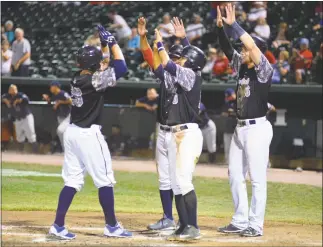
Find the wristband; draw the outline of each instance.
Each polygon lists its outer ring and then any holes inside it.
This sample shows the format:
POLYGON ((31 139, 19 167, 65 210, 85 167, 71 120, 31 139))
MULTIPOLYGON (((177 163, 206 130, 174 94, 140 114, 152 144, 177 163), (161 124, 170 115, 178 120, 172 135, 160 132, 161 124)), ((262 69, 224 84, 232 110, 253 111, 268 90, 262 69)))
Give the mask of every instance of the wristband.
POLYGON ((162 42, 157 42, 158 53, 159 52, 161 51, 164 50, 164 47, 162 42))
POLYGON ((246 31, 235 21, 231 26, 231 27, 238 36, 240 38, 246 31))
POLYGON ((181 39, 181 43, 183 47, 189 46, 190 44, 188 39, 186 38, 188 37, 185 37, 181 39))

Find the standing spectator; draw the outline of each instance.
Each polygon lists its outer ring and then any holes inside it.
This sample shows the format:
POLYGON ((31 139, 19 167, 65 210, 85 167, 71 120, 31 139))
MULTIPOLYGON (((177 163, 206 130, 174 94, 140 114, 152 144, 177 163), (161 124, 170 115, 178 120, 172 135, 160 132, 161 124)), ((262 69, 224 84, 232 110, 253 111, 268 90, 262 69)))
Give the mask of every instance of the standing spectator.
POLYGON ((287 82, 287 80, 286 78, 290 70, 290 66, 288 62, 289 58, 289 54, 288 51, 281 51, 279 55, 278 62, 274 65, 273 66, 273 70, 274 68, 272 79, 272 83, 276 84, 280 83, 287 82))
POLYGON ((208 52, 207 62, 202 71, 202 73, 212 73, 213 71, 214 64, 216 60, 217 56, 217 50, 214 48, 210 48, 208 52))
POLYGON ((140 38, 137 31, 137 28, 133 28, 131 29, 132 33, 128 42, 127 47, 127 51, 128 55, 136 61, 136 63, 140 63, 141 61, 140 62, 142 55, 141 57, 140 46, 140 38))
POLYGON ((118 40, 118 44, 122 47, 124 47, 129 39, 129 38, 131 35, 131 30, 124 18, 120 15, 119 16, 115 10, 111 10, 108 12, 108 16, 113 22, 113 24, 109 27, 116 30, 116 35, 118 40))
POLYGON ((279 24, 279 27, 277 35, 275 39, 272 44, 274 48, 278 49, 277 48, 282 45, 289 45, 290 43, 290 42, 287 37, 288 35, 287 33, 288 27, 287 23, 283 22, 279 24))
POLYGON ((193 23, 188 25, 186 29, 186 36, 189 40, 192 45, 197 45, 197 43, 201 38, 204 33, 205 33, 205 29, 202 23, 201 22, 201 18, 199 15, 195 14, 193 16, 193 23))
POLYGON ((13 42, 15 38, 15 34, 13 30, 13 22, 10 20, 8 20, 5 24, 5 31, 6 31, 5 33, 10 44, 12 44, 12 42, 13 42))
POLYGON ((268 40, 270 36, 270 28, 266 21, 266 19, 262 17, 261 17, 257 19, 257 24, 254 29, 255 34, 265 40, 268 40))
POLYGON ((158 96, 157 92, 155 88, 149 88, 147 91, 147 96, 140 98, 136 101, 136 107, 140 107, 144 108, 149 111, 153 111, 152 112, 156 110, 158 106, 158 96))
POLYGON ((162 35, 164 41, 169 45, 169 44, 173 44, 174 39, 173 36, 174 32, 174 28, 171 22, 171 18, 169 14, 165 14, 163 17, 163 23, 158 26, 157 29, 160 30, 160 34, 162 35))
POLYGON ((21 92, 18 92, 17 86, 12 84, 9 88, 8 93, 2 95, 2 102, 6 104, 6 106, 10 109, 11 113, 15 120, 14 125, 15 125, 16 137, 19 147, 19 151, 23 151, 25 139, 27 138, 28 142, 32 144, 33 153, 37 153, 38 149, 38 146, 36 142, 36 136, 34 124, 34 117, 29 107, 29 99, 27 95, 21 92))
POLYGON ((314 77, 314 81, 322 84, 322 60, 323 48, 323 44, 322 42, 320 48, 319 52, 317 52, 316 56, 313 61, 312 64, 312 73, 314 77))
POLYGON ((5 29, 4 26, 1 26, 1 43, 5 40, 7 40, 7 37, 5 33, 5 29))
POLYGON ((293 48, 293 52, 292 56, 290 60, 290 63, 293 67, 294 72, 295 70, 295 75, 296 83, 299 84, 303 83, 304 77, 305 76, 308 69, 310 69, 313 57, 312 53, 309 49, 309 40, 306 38, 302 38, 300 41, 300 51, 295 48, 293 48))
POLYGON ((13 43, 12 48, 13 53, 12 60, 12 76, 19 76, 23 77, 24 76, 28 76, 28 69, 31 62, 30 58, 31 54, 31 47, 29 41, 25 38, 24 37, 24 33, 23 29, 19 28, 18 27, 15 31, 16 39, 13 43))
POLYGON ((1 75, 4 76, 8 76, 10 75, 10 71, 12 56, 12 52, 9 48, 9 44, 8 40, 4 40, 2 43, 2 51, 1 68, 1 75))
POLYGON ((257 21, 260 18, 267 18, 267 3, 263 1, 254 1, 256 2, 251 2, 251 6, 250 11, 248 14, 248 20, 251 22, 257 21))
POLYGON ((93 34, 89 36, 88 37, 85 41, 84 44, 87 45, 98 47, 99 49, 101 48, 101 44, 99 36, 99 33, 96 29, 94 33, 95 34, 93 34))
POLYGON ((216 60, 214 64, 213 71, 213 75, 214 75, 218 78, 220 78, 230 73, 229 62, 228 58, 227 58, 222 50, 218 49, 217 52, 217 56, 216 60))

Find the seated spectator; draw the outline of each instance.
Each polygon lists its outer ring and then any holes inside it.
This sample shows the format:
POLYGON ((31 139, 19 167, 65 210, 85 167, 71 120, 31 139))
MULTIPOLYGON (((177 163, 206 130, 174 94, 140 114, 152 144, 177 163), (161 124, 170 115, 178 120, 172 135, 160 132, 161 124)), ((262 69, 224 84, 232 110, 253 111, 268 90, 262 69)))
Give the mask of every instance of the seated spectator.
POLYGON ((189 40, 192 45, 196 45, 197 43, 197 41, 199 41, 204 33, 205 33, 205 29, 202 23, 201 22, 201 17, 198 15, 194 14, 193 17, 193 23, 188 25, 186 29, 186 36, 189 40))
POLYGON ((1 68, 1 75, 4 76, 8 76, 10 75, 10 71, 12 56, 12 52, 9 48, 9 44, 8 40, 4 40, 2 43, 2 48, 1 46, 2 51, 1 68))
POLYGON ((322 42, 320 48, 319 52, 317 52, 316 56, 313 61, 312 64, 312 73, 314 78, 313 78, 316 83, 321 83, 322 85, 322 60, 323 48, 323 44, 322 42))
POLYGON ((295 48, 293 48, 293 52, 292 56, 290 60, 290 64, 292 65, 293 71, 295 71, 295 75, 296 83, 299 84, 303 83, 305 74, 306 75, 306 70, 310 69, 313 57, 312 53, 309 49, 309 40, 306 38, 302 38, 300 41, 300 51, 295 48))
POLYGON ((281 51, 277 62, 274 66, 273 64, 273 70, 274 68, 272 79, 272 83, 278 84, 279 83, 287 82, 287 80, 286 78, 290 70, 290 66, 288 62, 289 56, 289 55, 288 51, 281 51))
POLYGON ((229 61, 227 57, 225 55, 223 51, 218 49, 217 51, 217 55, 216 60, 213 67, 213 75, 220 78, 228 74, 229 74, 233 73, 230 71, 229 65, 229 61))
POLYGON ((267 3, 263 1, 254 1, 256 2, 252 2, 251 5, 250 11, 248 14, 248 21, 252 22, 256 21, 260 18, 267 18, 267 3))
POLYGON ((8 20, 5 24, 5 31, 6 31, 5 33, 10 44, 12 44, 12 42, 13 42, 15 38, 15 34, 13 30, 13 22, 10 20, 8 20))
POLYGON ((136 107, 140 107, 144 108, 149 111, 153 111, 152 112, 156 110, 158 106, 158 95, 156 89, 152 88, 149 88, 147 91, 147 96, 140 98, 136 101, 136 107))
POLYGON ((24 37, 24 33, 23 29, 19 28, 18 27, 15 31, 16 40, 13 42, 12 49, 13 53, 12 58, 12 76, 22 76, 20 77, 28 76, 29 72, 29 66, 31 62, 30 58, 31 54, 31 47, 29 41, 25 38, 24 37))
POLYGON ((268 60, 270 64, 274 64, 276 63, 276 59, 274 55, 270 50, 266 50, 266 52, 264 54, 265 56, 268 60))
POLYGON ((139 63, 141 59, 142 56, 140 50, 140 38, 137 32, 137 28, 132 28, 132 33, 130 37, 130 40, 128 41, 127 48, 128 55, 137 62, 139 63))
POLYGON ((206 64, 202 71, 202 73, 212 73, 213 71, 214 64, 216 60, 217 56, 217 50, 214 48, 210 48, 208 52, 208 55, 206 64))
POLYGON ((164 41, 169 44, 173 44, 174 38, 173 36, 174 32, 174 28, 171 22, 171 18, 169 14, 165 14, 163 17, 163 23, 157 26, 158 30, 160 30, 160 34, 162 35, 164 41))
POLYGON ((99 36, 99 32, 97 30, 94 32, 95 33, 89 36, 88 37, 85 41, 84 44, 86 45, 95 46, 99 48, 101 48, 101 44, 99 36))
POLYGON ((124 18, 120 15, 119 16, 115 10, 110 10, 108 13, 108 18, 112 20, 113 22, 113 24, 108 28, 115 29, 116 31, 116 36, 118 40, 118 45, 119 43, 120 47, 124 47, 129 39, 129 38, 131 35, 131 30, 124 18))
POLYGON ((287 33, 288 27, 287 23, 283 22, 281 23, 280 23, 277 35, 275 39, 272 44, 275 49, 276 47, 276 50, 279 46, 287 44, 288 46, 290 43, 290 42, 287 37, 288 35, 287 33))
POLYGON ((267 23, 265 18, 260 17, 257 21, 257 24, 254 29, 254 33, 258 36, 265 40, 268 40, 270 36, 270 28, 268 24, 267 23))

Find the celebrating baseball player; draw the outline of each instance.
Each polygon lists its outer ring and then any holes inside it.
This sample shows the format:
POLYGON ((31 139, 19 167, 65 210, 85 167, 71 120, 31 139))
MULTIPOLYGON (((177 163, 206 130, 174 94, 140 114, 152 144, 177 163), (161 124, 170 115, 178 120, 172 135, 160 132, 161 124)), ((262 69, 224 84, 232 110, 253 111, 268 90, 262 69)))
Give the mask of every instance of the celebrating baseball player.
POLYGON ((30 144, 31 142, 33 152, 36 153, 38 152, 38 146, 36 140, 36 136, 34 122, 34 117, 29 107, 29 99, 27 95, 22 92, 18 92, 17 86, 13 84, 9 87, 8 93, 2 94, 2 102, 6 104, 15 120, 14 123, 16 133, 16 137, 19 147, 18 146, 19 151, 24 151, 24 144, 26 137, 30 144))
POLYGON ((234 70, 238 73, 237 94, 237 116, 238 122, 232 140, 229 153, 229 178, 235 211, 231 223, 227 226, 219 228, 219 232, 230 233, 240 233, 241 236, 250 237, 262 236, 267 195, 267 180, 266 175, 269 158, 269 148, 273 134, 272 126, 266 118, 268 95, 270 88, 273 69, 263 53, 266 49, 266 42, 255 36, 253 37, 243 30, 235 20, 235 7, 229 4, 225 7, 226 17, 222 17, 219 6, 217 10, 217 22, 220 45, 228 58, 230 60, 234 70), (242 50, 240 54, 233 49, 223 29, 223 20, 229 27, 229 32, 238 36, 243 45, 242 50), (248 200, 246 184, 245 180, 247 172, 249 172, 252 186, 252 196, 250 209, 248 213, 248 200))
MULTIPOLYGON (((173 192, 171 186, 170 161, 169 154, 169 150, 171 138, 171 128, 167 124, 168 114, 163 114, 164 105, 168 104, 173 97, 173 93, 165 87, 164 81, 157 78, 157 81, 160 85, 160 93, 158 98, 157 117, 157 121, 159 125, 156 148, 156 156, 157 168, 159 179, 159 188, 163 211, 163 217, 155 223, 148 225, 148 230, 175 230, 175 224, 172 212, 173 192)), ((154 58, 153 52, 148 42, 146 35, 147 32, 146 27, 146 19, 142 17, 138 19, 138 32, 140 36, 140 40, 141 50, 144 58, 147 62, 152 70, 154 71, 154 59, 159 59, 159 55, 157 53, 157 58, 154 58)), ((169 56, 174 63, 178 62, 184 46, 190 45, 186 37, 184 26, 175 19, 173 25, 175 29, 175 35, 181 39, 183 45, 173 45, 168 52, 169 56)))
POLYGON ((167 98, 161 94, 161 96, 164 100, 164 104, 160 104, 160 115, 167 116, 166 124, 171 132, 169 136, 170 140, 167 147, 170 166, 171 186, 175 196, 175 202, 177 210, 179 216, 180 226, 167 240, 185 240, 198 239, 201 237, 199 228, 197 224, 197 200, 192 180, 194 169, 202 150, 203 140, 201 131, 198 127, 197 121, 201 96, 201 88, 202 80, 200 72, 206 64, 206 58, 203 52, 198 48, 194 46, 185 46, 181 54, 181 58, 175 64, 169 57, 165 50, 159 30, 155 29, 154 54, 154 69, 155 75, 163 82, 160 87, 164 87, 169 94, 167 98))
POLYGON ((55 103, 53 107, 54 111, 56 111, 58 124, 57 130, 57 134, 59 138, 62 147, 64 151, 64 148, 63 135, 66 129, 70 122, 70 115, 72 100, 69 94, 61 89, 61 85, 58 81, 54 81, 50 83, 50 92, 51 92, 53 96, 49 98, 49 95, 45 94, 41 95, 43 96, 43 100, 48 101, 46 102, 51 103, 51 101, 55 101, 55 103))
POLYGON ((199 128, 201 129, 203 137, 203 146, 206 146, 209 154, 209 161, 210 163, 214 163, 216 159, 216 126, 214 122, 210 119, 206 111, 206 107, 205 106, 201 101, 200 106, 200 112, 199 117, 200 115, 201 120, 199 124, 199 128))
POLYGON ((64 145, 65 149, 62 175, 65 183, 65 185, 60 194, 55 220, 49 231, 50 235, 55 236, 61 239, 75 239, 75 234, 69 232, 65 226, 65 216, 76 192, 81 190, 84 184, 84 180, 85 172, 89 173, 92 178, 95 185, 98 188, 99 200, 105 216, 105 222, 104 235, 108 237, 131 237, 132 233, 124 229, 117 221, 114 210, 114 198, 113 187, 116 182, 114 176, 111 164, 111 156, 106 142, 101 132, 101 123, 103 116, 104 93, 107 88, 115 86, 118 79, 126 73, 127 69, 123 54, 114 37, 100 25, 98 27, 100 36, 102 51, 93 46, 85 46, 79 49, 77 55, 77 63, 81 70, 77 72, 71 82, 71 92, 72 100, 71 121, 64 133, 64 145), (107 53, 107 44, 113 53, 114 61, 113 66, 108 66, 107 60, 109 56, 107 53), (104 57, 107 59, 101 62, 104 57))

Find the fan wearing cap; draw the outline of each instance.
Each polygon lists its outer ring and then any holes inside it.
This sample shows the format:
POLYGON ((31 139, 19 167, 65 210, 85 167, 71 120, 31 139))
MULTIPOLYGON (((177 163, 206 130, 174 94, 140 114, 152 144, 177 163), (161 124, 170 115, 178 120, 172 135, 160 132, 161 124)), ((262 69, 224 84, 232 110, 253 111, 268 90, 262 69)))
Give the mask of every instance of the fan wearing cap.
POLYGON ((51 102, 55 102, 53 109, 56 112, 58 124, 57 130, 57 134, 59 138, 61 145, 61 146, 64 151, 64 146, 63 135, 66 129, 70 122, 70 114, 71 110, 72 100, 69 94, 63 90, 61 89, 61 85, 58 81, 54 81, 50 83, 50 91, 52 95, 52 97, 46 94, 42 94, 43 100, 48 101, 49 105, 51 102))
POLYGON ((193 173, 197 162, 202 151, 203 139, 201 131, 198 126, 199 116, 199 107, 201 99, 201 83, 202 85, 201 71, 204 67, 206 63, 206 58, 203 51, 194 46, 185 46, 179 60, 176 64, 170 59, 164 47, 162 37, 158 30, 155 28, 154 53, 154 67, 155 75, 163 82, 161 85, 168 93, 167 100, 160 105, 160 115, 166 119, 166 124, 165 128, 169 128, 169 133, 168 153, 170 165, 171 187, 175 195, 175 203, 179 217, 180 227, 167 239, 171 240, 178 239, 188 240, 201 238, 200 231, 197 222, 197 199, 192 181, 193 173))
POLYGON ((230 233, 240 233, 241 236, 248 237, 255 237, 263 235, 263 231, 267 194, 267 178, 266 173, 269 160, 269 149, 273 134, 272 126, 266 117, 267 109, 268 95, 270 88, 273 69, 264 54, 267 48, 266 42, 256 36, 251 36, 244 30, 239 25, 235 20, 235 7, 230 3, 225 6, 226 17, 222 17, 220 9, 218 7, 217 21, 218 33, 220 46, 230 61, 233 69, 237 74, 238 78, 236 91, 237 93, 236 107, 237 125, 234 132, 229 152, 229 180, 235 211, 230 224, 219 228, 219 232, 230 233), (243 44, 241 54, 233 49, 223 28, 223 21, 228 25, 229 33, 235 34, 243 44), (247 172, 249 172, 252 186, 252 196, 250 210, 248 210, 248 199, 246 185, 245 181, 247 172))

